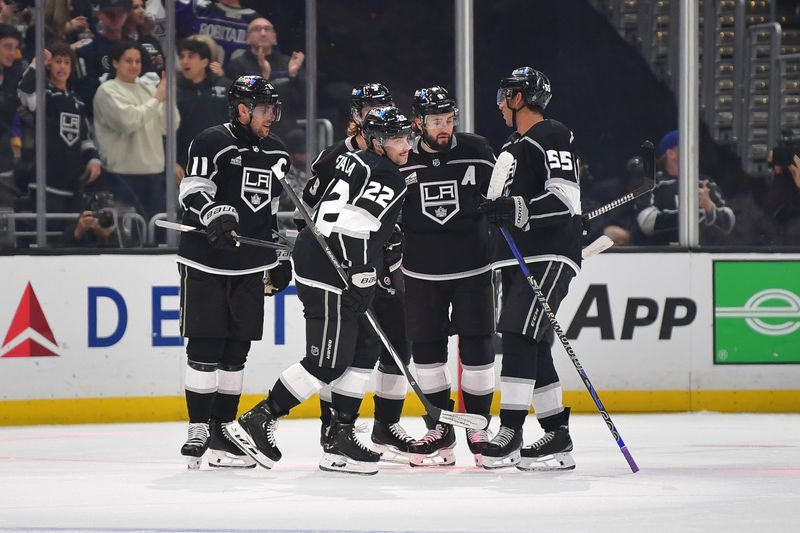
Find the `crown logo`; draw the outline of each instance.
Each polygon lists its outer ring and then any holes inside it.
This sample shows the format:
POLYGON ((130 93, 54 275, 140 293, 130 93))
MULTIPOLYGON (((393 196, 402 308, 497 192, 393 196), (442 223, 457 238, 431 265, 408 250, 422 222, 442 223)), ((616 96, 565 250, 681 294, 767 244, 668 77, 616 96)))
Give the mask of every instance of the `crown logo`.
POLYGON ((445 207, 441 206, 435 209, 435 216, 438 218, 445 218, 447 215, 447 210, 445 207))
POLYGON ((252 205, 256 206, 260 204, 262 200, 261 199, 260 195, 254 193, 251 197, 251 201, 252 205))

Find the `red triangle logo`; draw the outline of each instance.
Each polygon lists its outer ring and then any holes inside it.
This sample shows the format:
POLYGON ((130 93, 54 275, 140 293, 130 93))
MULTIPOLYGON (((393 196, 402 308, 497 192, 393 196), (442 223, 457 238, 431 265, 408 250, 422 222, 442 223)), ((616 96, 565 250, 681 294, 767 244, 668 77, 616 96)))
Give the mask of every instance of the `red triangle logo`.
POLYGON ((26 339, 10 351, 3 355, 3 357, 27 357, 50 356, 56 356, 59 355, 44 347, 32 339, 26 339))
MULTIPOLYGON (((28 282, 24 292, 3 342, 4 348, 11 341, 15 339, 29 327, 40 334, 55 346, 57 342, 30 282, 28 282)), ((5 355, 7 357, 40 356, 57 355, 31 339, 27 339, 5 355)))

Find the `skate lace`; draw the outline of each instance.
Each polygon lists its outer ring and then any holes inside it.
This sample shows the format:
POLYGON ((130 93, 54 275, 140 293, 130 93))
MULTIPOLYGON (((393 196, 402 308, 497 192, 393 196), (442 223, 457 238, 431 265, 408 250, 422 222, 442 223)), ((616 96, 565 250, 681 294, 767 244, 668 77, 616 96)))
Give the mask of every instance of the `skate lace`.
POLYGON ((444 431, 443 427, 438 423, 433 429, 429 429, 425 436, 424 436, 417 442, 428 444, 442 439, 444 435, 444 431))
POLYGON ((205 444, 209 437, 209 428, 207 423, 189 423, 187 444, 201 446, 205 444))
POLYGON ((265 429, 266 437, 270 445, 276 448, 275 434, 278 424, 278 419, 272 419, 266 424, 265 429))
POLYGON ((537 449, 542 447, 552 441, 555 435, 555 432, 547 432, 544 436, 534 443, 531 447, 537 449))
POLYGON ((399 423, 394 423, 389 425, 389 429, 392 434, 396 437, 404 442, 408 442, 409 443, 415 441, 405 430, 399 423))
POLYGON ((365 451, 370 451, 371 453, 371 450, 367 447, 357 438, 356 433, 356 429, 355 425, 351 427, 351 435, 350 435, 353 442, 361 449, 365 451))
POLYGON ((496 436, 492 439, 491 443, 498 445, 499 447, 503 447, 509 444, 516 434, 515 430, 504 426, 501 426, 496 436))
POLYGON ((467 437, 469 441, 474 444, 479 443, 489 442, 491 439, 489 432, 485 430, 467 429, 467 437))

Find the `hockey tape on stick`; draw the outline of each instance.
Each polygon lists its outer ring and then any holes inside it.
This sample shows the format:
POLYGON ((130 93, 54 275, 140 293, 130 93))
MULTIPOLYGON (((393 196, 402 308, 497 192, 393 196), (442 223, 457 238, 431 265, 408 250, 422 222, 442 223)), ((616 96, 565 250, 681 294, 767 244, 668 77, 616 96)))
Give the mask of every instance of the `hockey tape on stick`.
POLYGON ((490 180, 489 186, 487 192, 487 199, 493 200, 503 195, 503 192, 507 182, 513 177, 513 173, 516 161, 512 155, 508 152, 502 152, 496 161, 490 180))
POLYGON ((644 180, 642 184, 629 193, 583 215, 583 219, 585 223, 597 217, 634 200, 652 191, 655 185, 655 149, 652 142, 648 141, 643 142, 640 148, 641 155, 644 172, 644 180))
POLYGON ((539 286, 527 267, 519 250, 506 228, 500 226, 500 230, 517 261, 537 301, 547 317, 560 341, 571 360, 611 433, 614 438, 633 473, 636 473, 639 469, 598 395, 571 346, 539 286))
MULTIPOLYGON (((291 246, 287 244, 282 244, 264 240, 248 237, 240 236, 234 233, 233 235, 237 242, 243 244, 260 247, 269 248, 280 251, 290 252, 291 246)), ((156 220, 155 225, 162 228, 187 233, 193 233, 201 235, 207 235, 206 231, 193 226, 162 220, 156 220)), ((279 253, 279 257, 283 255, 279 253)))
MULTIPOLYGON (((371 309, 367 309, 365 315, 376 333, 397 365, 402 371, 412 388, 419 398, 427 413, 431 418, 440 422, 471 429, 485 429, 488 425, 488 420, 483 416, 476 414, 451 412, 435 406, 428 400, 408 368, 390 342, 386 334, 380 326, 371 309)), ((285 174, 280 163, 272 167, 273 174, 282 182, 285 191, 305 221, 308 229, 314 236, 338 274, 347 286, 349 282, 347 275, 340 263, 314 222, 300 199, 289 185, 285 183, 285 174)))
POLYGON ((603 235, 582 249, 582 259, 586 260, 604 251, 613 246, 614 242, 607 235, 603 235))

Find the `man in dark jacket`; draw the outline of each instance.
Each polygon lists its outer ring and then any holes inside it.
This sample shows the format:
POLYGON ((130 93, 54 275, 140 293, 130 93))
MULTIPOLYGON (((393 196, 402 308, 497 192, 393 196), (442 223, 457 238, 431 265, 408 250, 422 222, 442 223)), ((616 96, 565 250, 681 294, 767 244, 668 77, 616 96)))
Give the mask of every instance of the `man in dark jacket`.
MULTIPOLYGON (((199 40, 187 39, 180 43, 179 49, 180 65, 182 76, 177 82, 177 105, 183 119, 177 133, 177 161, 182 171, 185 167, 190 143, 200 132, 214 125, 225 122, 228 118, 227 93, 231 83, 227 78, 218 76, 210 71, 211 51, 207 44, 199 40)), ((182 177, 181 171, 178 177, 182 177)))

